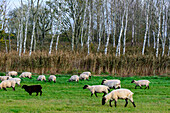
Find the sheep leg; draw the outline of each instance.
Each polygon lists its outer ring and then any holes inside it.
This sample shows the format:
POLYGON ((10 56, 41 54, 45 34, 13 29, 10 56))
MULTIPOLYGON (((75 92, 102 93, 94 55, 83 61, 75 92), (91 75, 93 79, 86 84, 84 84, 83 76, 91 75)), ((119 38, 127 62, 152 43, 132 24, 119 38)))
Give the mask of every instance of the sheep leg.
POLYGON ((6 88, 2 88, 6 91, 8 90, 6 88))
POLYGON ((38 92, 36 92, 36 96, 38 96, 38 92))
POLYGON ((137 86, 136 84, 135 88, 135 90, 137 86))
POLYGON ((149 90, 149 85, 148 88, 149 90))
POLYGON ((15 87, 13 87, 13 91, 15 91, 15 87))
POLYGON ((126 107, 128 103, 128 99, 126 98, 125 100, 126 102, 124 107, 126 107))
POLYGON ((136 107, 135 103, 130 99, 130 100, 134 107, 136 107))
POLYGON ((95 96, 98 97, 96 92, 95 91, 95 96))
POLYGON ((110 106, 111 107, 112 107, 111 102, 114 100, 110 100, 109 104, 110 106))
POLYGON ((115 99, 115 107, 118 106, 116 105, 117 101, 115 99))
POLYGON ((42 91, 40 91, 40 97, 42 95, 42 91))
POLYGON ((116 89, 114 85, 112 88, 115 89, 116 89))
POLYGON ((93 93, 91 93, 91 98, 93 95, 93 93))
POLYGON ((102 92, 104 93, 103 98, 106 94, 106 92, 102 92))

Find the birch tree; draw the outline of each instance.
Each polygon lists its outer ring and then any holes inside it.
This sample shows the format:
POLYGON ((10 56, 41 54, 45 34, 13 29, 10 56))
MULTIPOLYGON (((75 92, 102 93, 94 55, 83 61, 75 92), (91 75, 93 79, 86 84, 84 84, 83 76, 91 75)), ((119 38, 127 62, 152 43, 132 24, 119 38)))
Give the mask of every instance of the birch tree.
MULTIPOLYGON (((91 37, 91 9, 90 5, 88 5, 89 17, 89 23, 88 28, 89 26, 88 31, 88 37, 87 42, 88 54, 89 56, 90 50, 89 45, 91 37)), ((90 4, 90 3, 89 2, 89 4, 90 4)))
POLYGON ((146 42, 148 31, 148 26, 149 22, 148 24, 149 20, 149 1, 146 1, 146 7, 147 5, 146 14, 146 28, 144 38, 143 47, 142 51, 142 55, 144 55, 146 42))
POLYGON ((124 27, 124 18, 126 10, 124 10, 121 20, 121 28, 120 32, 117 46, 116 51, 116 56, 120 55, 118 56, 120 56, 121 40, 122 34, 124 27))
POLYGON ((27 38, 27 34, 28 30, 27 32, 28 28, 28 23, 30 12, 30 0, 28 0, 28 7, 26 15, 26 20, 25 29, 25 33, 24 44, 23 53, 27 52, 26 51, 26 44, 27 38))

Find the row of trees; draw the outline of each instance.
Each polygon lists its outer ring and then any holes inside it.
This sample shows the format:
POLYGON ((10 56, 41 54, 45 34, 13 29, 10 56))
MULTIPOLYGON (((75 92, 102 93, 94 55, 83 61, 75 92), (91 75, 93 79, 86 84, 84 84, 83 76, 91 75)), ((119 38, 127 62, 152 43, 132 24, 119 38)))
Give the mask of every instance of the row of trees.
MULTIPOLYGON (((156 53, 155 54, 157 58, 159 54, 163 55, 162 56, 170 54, 170 39, 169 35, 170 21, 169 15, 170 9, 170 2, 167 0, 50 0, 46 1, 40 0, 20 0, 21 6, 9 11, 8 10, 8 2, 4 0, 0 3, 1 7, 0 12, 1 17, 0 22, 1 35, 0 39, 5 41, 6 52, 8 52, 8 45, 6 41, 7 39, 9 41, 9 50, 11 50, 11 33, 16 34, 12 40, 13 44, 15 44, 14 48, 19 52, 19 56, 29 50, 29 55, 31 55, 32 51, 36 51, 37 43, 40 49, 42 49, 41 47, 45 45, 49 48, 49 53, 51 55, 54 41, 56 42, 55 46, 55 50, 57 51, 60 38, 67 37, 71 45, 71 50, 73 51, 81 46, 81 48, 87 47, 88 55, 91 51, 90 50, 91 43, 97 45, 97 52, 101 51, 101 46, 104 45, 104 53, 108 54, 109 44, 116 48, 115 56, 120 56, 122 48, 123 48, 122 54, 126 54, 126 47, 129 46, 135 47, 140 45, 142 48, 141 54, 144 55, 145 53, 146 46, 150 47, 155 49, 156 53), (162 54, 160 51, 160 46, 162 49, 162 54), (165 54, 165 49, 169 51, 165 54), (3 35, 8 33, 8 39, 7 35, 3 35)), ((0 44, 2 44, 1 40, 0 44)))

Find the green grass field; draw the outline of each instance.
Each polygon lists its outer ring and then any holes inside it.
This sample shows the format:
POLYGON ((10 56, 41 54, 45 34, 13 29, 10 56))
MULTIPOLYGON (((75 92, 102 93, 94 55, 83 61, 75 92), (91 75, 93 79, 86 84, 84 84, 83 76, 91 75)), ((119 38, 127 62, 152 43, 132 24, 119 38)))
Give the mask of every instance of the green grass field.
MULTIPOLYGON (((66 82, 71 77, 68 75, 56 75, 57 77, 56 83, 51 82, 42 82, 36 80, 37 76, 35 76, 31 79, 26 78, 22 78, 21 86, 25 84, 28 85, 40 84, 44 88, 42 89, 43 93, 42 96, 35 96, 37 93, 33 93, 31 97, 25 90, 20 87, 16 86, 16 91, 13 91, 12 88, 7 88, 7 91, 0 89, 0 113, 15 112, 37 112, 41 113, 48 112, 52 113, 55 112, 69 112, 73 113, 78 112, 76 113, 85 112, 92 112, 90 113, 99 112, 103 113, 106 112, 121 112, 125 113, 125 112, 148 113, 166 113, 170 112, 170 77, 151 76, 153 77, 128 77, 120 78, 122 77, 102 76, 94 76, 88 81, 79 81, 79 83, 73 82, 66 82), (135 109, 129 100, 129 102, 126 108, 124 106, 126 100, 118 100, 117 107, 110 107, 108 102, 104 105, 101 104, 102 96, 104 94, 98 94, 97 98, 94 94, 91 98, 91 92, 87 89, 83 89, 83 86, 87 84, 90 85, 99 85, 103 79, 114 79, 120 79, 122 88, 126 88, 131 90, 134 94, 133 96, 136 107, 135 109), (130 83, 133 79, 137 80, 142 79, 146 79, 150 81, 150 89, 140 89, 139 87, 135 90, 135 84, 130 83)), ((46 75, 46 77, 47 78, 50 76, 46 75)), ((111 103, 114 105, 114 102, 111 103)))

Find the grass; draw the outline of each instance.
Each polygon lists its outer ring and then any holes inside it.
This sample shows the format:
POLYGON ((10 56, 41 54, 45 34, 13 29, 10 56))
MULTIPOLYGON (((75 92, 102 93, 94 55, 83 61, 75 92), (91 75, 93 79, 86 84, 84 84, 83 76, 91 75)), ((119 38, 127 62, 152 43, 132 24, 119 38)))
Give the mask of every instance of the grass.
MULTIPOLYGON (((139 76, 131 77, 123 77, 101 76, 94 76, 88 81, 79 81, 79 83, 73 82, 67 82, 71 75, 56 75, 57 77, 56 83, 50 82, 42 82, 36 80, 37 76, 35 76, 31 79, 26 78, 22 78, 21 86, 25 84, 30 85, 37 84, 41 84, 43 88, 42 90, 43 92, 42 96, 35 96, 37 93, 33 93, 31 97, 26 91, 20 87, 16 86, 16 91, 13 91, 12 88, 7 88, 7 91, 0 89, 0 113, 13 112, 36 112, 41 113, 48 112, 52 113, 55 112, 59 112, 63 113, 67 112, 71 113, 90 112, 94 113, 97 112, 105 113, 103 112, 120 112, 127 113, 125 112, 148 113, 166 113, 170 112, 170 78, 168 77, 155 76, 147 77, 137 77, 139 76), (126 100, 118 100, 117 107, 110 107, 108 101, 105 105, 101 105, 102 94, 98 94, 97 99, 95 96, 91 97, 90 91, 86 89, 83 90, 83 86, 87 84, 92 85, 101 84, 102 79, 120 79, 121 81, 122 88, 126 88, 131 90, 134 94, 133 98, 135 103, 137 107, 135 109, 130 102, 125 109, 124 105, 126 100), (130 83, 133 79, 137 80, 142 79, 147 79, 152 82, 150 84, 150 89, 140 89, 139 87, 135 90, 135 84, 130 83)), ((47 79, 50 75, 46 75, 47 79)), ((114 105, 114 102, 111 103, 114 105)))

